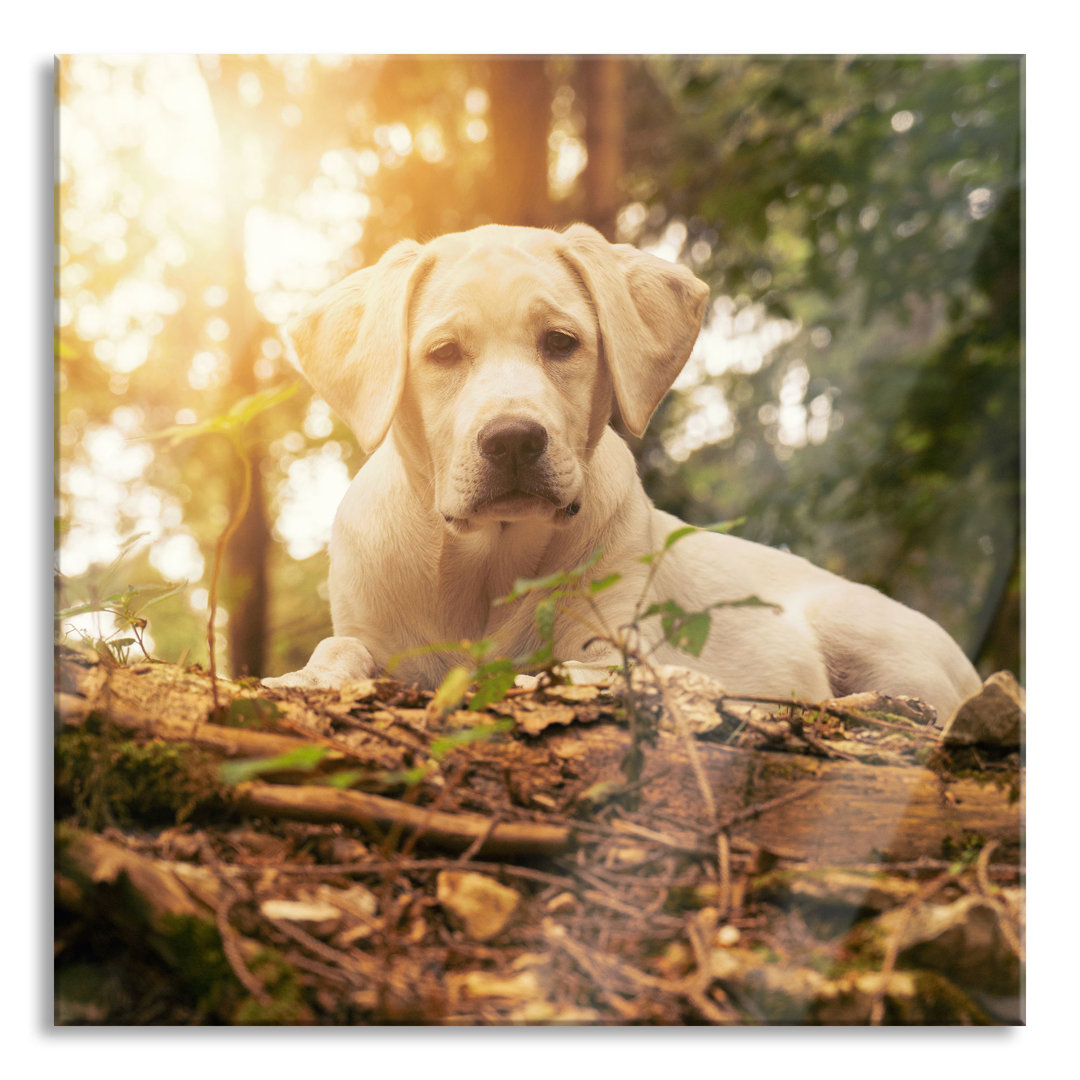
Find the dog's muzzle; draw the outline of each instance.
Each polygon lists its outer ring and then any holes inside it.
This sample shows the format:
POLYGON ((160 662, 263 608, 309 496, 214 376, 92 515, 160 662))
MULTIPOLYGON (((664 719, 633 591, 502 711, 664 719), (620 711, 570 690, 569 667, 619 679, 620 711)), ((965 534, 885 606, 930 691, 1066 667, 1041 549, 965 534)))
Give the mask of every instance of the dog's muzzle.
POLYGON ((549 433, 542 424, 527 418, 503 415, 486 422, 478 432, 476 446, 483 465, 481 487, 475 509, 488 512, 504 510, 518 516, 522 513, 536 513, 528 508, 546 503, 557 510, 563 511, 565 498, 558 489, 552 474, 551 462, 544 456, 549 444, 549 433))

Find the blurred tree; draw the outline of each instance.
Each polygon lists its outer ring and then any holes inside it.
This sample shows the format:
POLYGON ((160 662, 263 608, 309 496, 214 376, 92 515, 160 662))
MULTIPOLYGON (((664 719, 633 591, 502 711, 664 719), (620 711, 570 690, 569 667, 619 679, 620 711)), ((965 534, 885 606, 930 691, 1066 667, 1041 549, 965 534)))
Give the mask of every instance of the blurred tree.
MULTIPOLYGON (((260 354, 260 338, 269 330, 257 310, 246 279, 245 225, 254 187, 244 154, 248 118, 241 96, 242 80, 253 73, 251 64, 237 57, 223 56, 215 77, 207 80, 220 143, 226 256, 221 283, 227 295, 221 313, 229 328, 229 356, 232 389, 242 398, 257 391, 256 362, 260 354)), ((229 615, 228 642, 230 665, 236 675, 264 673, 270 537, 262 482, 252 483, 248 508, 226 548, 222 598, 229 615)), ((248 451, 259 479, 265 451, 258 417, 247 428, 248 451)), ((233 471, 228 500, 230 507, 239 501, 240 469, 233 471)))
POLYGON ((601 56, 579 60, 585 117, 585 137, 587 160, 582 176, 584 191, 584 220, 596 228, 612 241, 616 240, 617 213, 623 198, 622 186, 625 169, 625 126, 626 60, 617 56, 601 56))
POLYGON ((726 300, 714 317, 778 331, 758 357, 705 374, 703 386, 717 388, 727 414, 722 436, 681 452, 686 464, 673 465, 665 451, 710 398, 699 384, 669 398, 640 455, 657 501, 698 521, 747 514, 746 536, 790 548, 929 611, 989 664, 1019 668, 1018 621, 1020 467, 1020 61, 1016 58, 686 58, 645 60, 632 79, 628 190, 642 208, 628 234, 642 244, 661 240, 675 226, 681 250, 726 300))
POLYGON ((552 92, 543 57, 496 58, 488 63, 492 147, 492 160, 481 210, 489 220, 503 224, 545 227, 554 222, 548 195, 548 133, 550 125, 552 92))

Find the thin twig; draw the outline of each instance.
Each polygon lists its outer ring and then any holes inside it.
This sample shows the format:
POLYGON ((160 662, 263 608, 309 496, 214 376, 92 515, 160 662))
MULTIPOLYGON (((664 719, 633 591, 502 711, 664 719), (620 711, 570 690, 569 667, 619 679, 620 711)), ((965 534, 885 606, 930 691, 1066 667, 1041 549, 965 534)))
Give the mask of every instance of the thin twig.
POLYGON ((992 908, 997 918, 1000 931, 1011 949, 1023 964, 1025 958, 1025 951, 1020 938, 1020 926, 1014 924, 1011 914, 991 885, 988 874, 990 857, 999 844, 998 840, 992 840, 983 846, 976 862, 975 869, 976 884, 981 895, 992 908))
POLYGON ((746 807, 730 815, 717 824, 716 832, 726 831, 736 824, 756 818, 781 806, 806 796, 820 787, 820 781, 811 781, 795 789, 769 800, 746 807))
POLYGON ((839 719, 847 719, 863 724, 903 733, 914 737, 936 742, 940 739, 940 731, 929 732, 917 727, 910 727, 881 720, 873 716, 823 703, 813 703, 791 698, 774 697, 738 694, 725 691, 721 700, 744 701, 759 704, 789 707, 799 711, 811 711, 824 712, 839 719))
POLYGON ((241 494, 233 514, 217 542, 208 597, 208 615, 207 638, 212 696, 214 709, 213 714, 217 718, 220 707, 219 703, 216 661, 215 634, 218 587, 226 546, 235 533, 247 511, 252 491, 252 468, 250 460, 239 438, 229 437, 230 442, 240 458, 243 468, 241 494))
MULTIPOLYGON (((266 814, 319 823, 355 824, 365 827, 372 823, 396 825, 399 829, 409 828, 420 829, 428 840, 456 850, 467 849, 477 836, 488 829, 490 819, 475 813, 452 813, 417 807, 401 801, 358 791, 343 791, 317 785, 288 785, 248 782, 234 788, 235 805, 249 813, 266 814)), ((537 854, 556 854, 566 849, 573 836, 572 828, 531 821, 505 821, 495 825, 482 849, 490 853, 537 854)))
MULTIPOLYGON (((440 789, 429 807, 425 808, 425 817, 421 819, 401 850, 401 856, 406 859, 411 853, 431 822, 435 820, 447 798, 461 783, 469 763, 467 758, 462 758, 457 764, 453 772, 440 789)), ((466 850, 478 851, 485 841, 493 833, 496 822, 490 819, 486 824, 482 835, 472 842, 466 850)))
POLYGON ((365 987, 370 985, 371 981, 376 980, 379 973, 379 966, 369 957, 361 953, 348 953, 332 948, 297 926, 286 920, 265 917, 280 932, 333 966, 346 978, 355 985, 365 987))
POLYGON ((467 863, 483 847, 502 818, 496 812, 491 818, 488 826, 482 834, 478 835, 472 843, 458 858, 458 863, 467 863))
POLYGON ((731 866, 731 854, 730 839, 726 829, 722 829, 717 834, 717 850, 719 874, 719 887, 716 907, 720 918, 724 917, 730 912, 732 895, 731 866))
POLYGON ((656 671, 651 666, 646 664, 647 668, 659 687, 663 704, 675 721, 676 727, 683 742, 704 803, 706 817, 711 823, 716 817, 715 801, 697 749, 697 745, 687 719, 681 708, 672 697, 668 695, 667 690, 656 671))
POLYGON ((227 886, 221 900, 215 909, 214 916, 224 954, 233 972, 244 987, 262 1006, 266 1007, 272 1003, 272 999, 262 983, 247 966, 243 958, 238 942, 238 935, 229 924, 228 917, 232 908, 237 902, 238 898, 227 886))
POLYGON ((983 846, 976 861, 975 868, 975 876, 980 891, 986 898, 991 898, 993 894, 988 877, 988 869, 990 857, 999 845, 999 840, 991 840, 983 846))

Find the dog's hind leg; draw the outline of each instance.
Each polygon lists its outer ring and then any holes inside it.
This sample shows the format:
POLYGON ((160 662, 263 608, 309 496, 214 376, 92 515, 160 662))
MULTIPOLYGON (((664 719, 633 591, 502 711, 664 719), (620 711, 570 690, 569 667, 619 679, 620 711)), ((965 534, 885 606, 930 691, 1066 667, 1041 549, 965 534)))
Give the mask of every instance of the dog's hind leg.
POLYGON ((915 697, 935 708, 939 724, 944 724, 964 699, 978 691, 982 683, 976 671, 954 640, 934 621, 868 587, 845 582, 822 590, 806 604, 805 612, 824 656, 834 696, 874 690, 887 695, 915 697))

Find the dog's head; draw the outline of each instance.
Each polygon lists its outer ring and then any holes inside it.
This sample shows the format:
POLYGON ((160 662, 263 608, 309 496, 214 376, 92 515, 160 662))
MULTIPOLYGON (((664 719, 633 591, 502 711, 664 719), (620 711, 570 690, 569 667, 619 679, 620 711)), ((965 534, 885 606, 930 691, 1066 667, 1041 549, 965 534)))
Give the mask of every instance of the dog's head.
POLYGON ((613 396, 629 431, 639 436, 688 357, 701 324, 708 290, 689 270, 623 245, 612 245, 590 226, 575 225, 564 232, 494 225, 441 237, 424 246, 407 240, 391 248, 375 265, 357 272, 320 296, 288 329, 297 360, 314 387, 347 421, 365 452, 371 453, 390 431, 413 474, 427 478, 435 509, 454 527, 465 528, 475 521, 545 516, 557 521, 576 514, 587 461, 610 417, 613 396))

